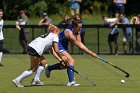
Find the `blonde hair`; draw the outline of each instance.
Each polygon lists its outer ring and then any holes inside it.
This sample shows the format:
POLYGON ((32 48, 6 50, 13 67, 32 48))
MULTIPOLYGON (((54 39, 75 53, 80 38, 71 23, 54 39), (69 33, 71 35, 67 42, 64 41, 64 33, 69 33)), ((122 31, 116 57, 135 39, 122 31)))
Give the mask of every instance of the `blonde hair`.
POLYGON ((133 16, 130 21, 130 24, 137 24, 138 22, 138 17, 137 16, 133 16))
POLYGON ((49 24, 48 27, 48 32, 51 32, 51 28, 55 27, 55 25, 51 24, 49 24))

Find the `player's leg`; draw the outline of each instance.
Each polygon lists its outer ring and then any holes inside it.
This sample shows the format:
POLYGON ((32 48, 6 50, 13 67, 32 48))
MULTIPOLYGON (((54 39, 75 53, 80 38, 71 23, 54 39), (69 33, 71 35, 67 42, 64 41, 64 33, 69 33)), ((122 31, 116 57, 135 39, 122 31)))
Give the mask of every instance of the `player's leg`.
POLYGON ((0 40, 0 66, 3 66, 3 64, 1 64, 3 52, 3 40, 0 40))
POLYGON ((132 35, 130 33, 130 36, 129 34, 127 38, 129 47, 129 52, 132 53, 133 52, 132 41, 132 35))
POLYGON ((127 44, 128 42, 125 35, 124 37, 123 35, 123 41, 122 39, 123 42, 124 54, 127 54, 127 50, 128 48, 127 44))
POLYGON ((120 15, 125 13, 125 7, 124 6, 120 6, 119 8, 120 12, 120 15))
POLYGON ((118 37, 119 33, 116 33, 114 37, 115 49, 115 54, 117 54, 118 48, 118 37))
POLYGON ((34 78, 32 82, 32 85, 44 85, 44 83, 40 81, 40 76, 43 70, 44 70, 44 66, 46 69, 48 65, 46 60, 45 60, 44 56, 41 56, 40 60, 40 64, 38 65, 38 69, 37 70, 34 78))
POLYGON ((68 52, 65 51, 65 52, 62 53, 62 55, 67 57, 67 61, 69 65, 68 65, 68 68, 67 68, 67 74, 68 74, 69 82, 68 83, 67 86, 79 86, 80 84, 78 84, 75 82, 75 79, 74 79, 74 71, 72 70, 71 69, 74 69, 74 63, 75 63, 74 59, 72 57, 68 52), (71 69, 70 68, 71 68, 71 69))
MULTIPOLYGON (((67 70, 69 81, 67 85, 68 86, 78 86, 81 84, 76 84, 75 80, 74 79, 74 71, 72 70, 70 70, 75 68, 74 67, 74 60, 68 52, 64 51, 62 54, 61 52, 62 56, 66 56, 67 57, 67 61, 69 65, 68 66, 67 70), (68 68, 72 68, 70 69, 68 68)), ((49 74, 51 74, 49 73, 53 70, 59 70, 63 69, 62 66, 62 64, 60 63, 55 64, 47 67, 49 68, 45 69, 48 70, 49 74)))
POLYGON ((75 14, 74 9, 70 9, 71 16, 73 17, 75 14))
POLYGON ((31 65, 30 69, 25 71, 19 76, 15 79, 14 78, 13 83, 18 87, 24 87, 21 83, 22 80, 29 76, 34 72, 37 70, 39 61, 40 59, 38 57, 34 56, 30 56, 31 64, 31 65))
POLYGON ((26 37, 25 36, 24 29, 21 29, 19 35, 19 39, 20 45, 21 45, 23 49, 23 53, 27 53, 27 46, 28 46, 26 37))
POLYGON ((110 53, 111 55, 113 53, 112 46, 112 41, 111 34, 109 34, 108 37, 108 42, 110 53))
POLYGON ((80 14, 80 9, 78 8, 75 9, 75 14, 80 14))
POLYGON ((115 17, 118 18, 119 18, 119 7, 117 6, 115 6, 115 17))

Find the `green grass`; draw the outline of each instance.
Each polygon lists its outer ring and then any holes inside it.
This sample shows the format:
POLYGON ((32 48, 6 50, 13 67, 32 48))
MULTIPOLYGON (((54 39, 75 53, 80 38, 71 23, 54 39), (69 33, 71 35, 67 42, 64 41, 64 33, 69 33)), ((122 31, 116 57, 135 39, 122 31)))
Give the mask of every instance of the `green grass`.
MULTIPOLYGON (((93 87, 91 87, 89 83, 78 75, 76 73, 75 75, 76 81, 81 84, 81 86, 75 87, 67 87, 63 85, 67 83, 67 80, 68 82, 66 70, 58 71, 54 71, 51 73, 51 77, 47 80, 43 72, 41 76, 41 80, 46 84, 44 86, 36 87, 38 86, 30 87, 31 83, 30 83, 34 75, 30 76, 30 77, 25 79, 22 83, 27 87, 22 88, 18 88, 13 84, 12 84, 11 80, 15 78, 19 75, 25 70, 29 69, 29 56, 27 55, 5 55, 4 54, 2 63, 4 64, 4 67, 0 67, 0 93, 50 93, 139 93, 140 91, 139 89, 140 85, 140 79, 139 66, 140 68, 139 60, 139 56, 124 56, 120 55, 116 56, 102 55, 100 56, 108 60, 114 64, 125 70, 130 73, 130 77, 128 78, 124 78, 125 74, 121 72, 109 65, 100 61, 101 60, 91 58, 90 56, 84 55, 73 55, 76 61, 75 65, 75 69, 82 73, 88 77, 95 80, 97 84, 97 86, 93 87), (123 79, 126 81, 125 84, 121 84, 119 80, 123 79)), ((58 62, 50 55, 45 55, 46 59, 50 62, 48 63, 51 64, 58 62)))

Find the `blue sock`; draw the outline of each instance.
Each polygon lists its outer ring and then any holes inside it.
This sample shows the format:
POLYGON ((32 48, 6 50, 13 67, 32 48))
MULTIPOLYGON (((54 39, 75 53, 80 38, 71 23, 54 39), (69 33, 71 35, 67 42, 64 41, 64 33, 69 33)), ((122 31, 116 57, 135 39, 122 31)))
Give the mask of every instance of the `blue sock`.
POLYGON ((60 70, 61 69, 60 64, 61 63, 59 63, 49 66, 48 67, 49 72, 50 71, 55 70, 60 70))
POLYGON ((68 68, 70 68, 74 69, 74 66, 68 66, 67 71, 68 76, 69 80, 69 82, 75 81, 74 80, 74 71, 68 68))

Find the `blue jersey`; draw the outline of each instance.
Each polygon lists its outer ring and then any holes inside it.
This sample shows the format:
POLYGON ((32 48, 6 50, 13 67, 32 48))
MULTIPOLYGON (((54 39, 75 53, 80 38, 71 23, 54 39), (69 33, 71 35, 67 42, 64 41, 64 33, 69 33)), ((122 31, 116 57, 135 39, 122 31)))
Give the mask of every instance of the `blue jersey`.
POLYGON ((75 35, 76 35, 76 34, 73 29, 73 28, 69 26, 69 27, 66 28, 60 32, 59 37, 59 44, 58 44, 60 52, 68 51, 69 38, 68 40, 65 35, 65 30, 68 29, 75 35))

